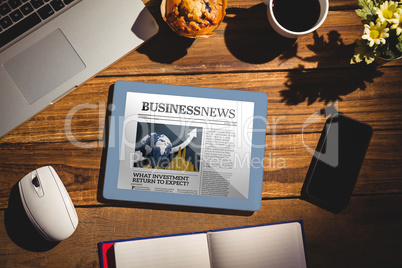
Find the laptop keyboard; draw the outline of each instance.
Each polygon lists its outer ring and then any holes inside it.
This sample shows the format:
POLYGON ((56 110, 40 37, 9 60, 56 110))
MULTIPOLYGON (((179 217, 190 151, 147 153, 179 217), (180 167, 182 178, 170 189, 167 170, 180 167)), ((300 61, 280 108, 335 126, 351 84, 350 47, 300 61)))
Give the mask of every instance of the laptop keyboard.
POLYGON ((0 48, 4 46, 21 35, 34 27, 40 23, 51 18, 61 10, 62 10, 75 0, 0 0, 0 48))

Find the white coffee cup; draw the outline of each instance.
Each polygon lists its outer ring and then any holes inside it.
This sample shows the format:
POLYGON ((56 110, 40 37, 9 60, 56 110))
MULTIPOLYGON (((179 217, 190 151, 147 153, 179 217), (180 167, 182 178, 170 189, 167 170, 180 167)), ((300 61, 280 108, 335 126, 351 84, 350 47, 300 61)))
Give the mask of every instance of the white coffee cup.
MULTIPOLYGON (((313 32, 319 28, 325 20, 327 16, 329 8, 329 0, 318 0, 320 4, 320 13, 317 21, 315 25, 311 28, 307 30, 300 32, 290 30, 285 28, 279 23, 275 17, 273 9, 273 0, 263 0, 261 1, 267 5, 267 14, 269 22, 271 26, 276 32, 285 37, 290 38, 297 38, 300 36, 302 36, 313 32)), ((275 0, 276 1, 287 1, 285 0, 275 0)), ((304 0, 299 0, 302 1, 304 0)))

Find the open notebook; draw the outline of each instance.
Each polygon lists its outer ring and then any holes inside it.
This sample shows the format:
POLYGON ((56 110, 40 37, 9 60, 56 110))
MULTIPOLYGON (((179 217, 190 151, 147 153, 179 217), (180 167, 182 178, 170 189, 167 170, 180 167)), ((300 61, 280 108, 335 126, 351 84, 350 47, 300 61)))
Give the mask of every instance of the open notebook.
MULTIPOLYGON (((241 267, 251 267, 255 268, 262 267, 287 267, 292 268, 307 267, 304 246, 304 240, 302 222, 294 222, 282 223, 232 229, 219 230, 200 233, 187 234, 131 240, 101 243, 101 256, 103 246, 113 243, 109 250, 114 250, 115 263, 116 267, 144 267, 163 268, 172 267, 176 268, 193 267, 207 268, 224 267, 232 268, 241 267)), ((107 260, 102 260, 103 267, 110 267, 107 260)))

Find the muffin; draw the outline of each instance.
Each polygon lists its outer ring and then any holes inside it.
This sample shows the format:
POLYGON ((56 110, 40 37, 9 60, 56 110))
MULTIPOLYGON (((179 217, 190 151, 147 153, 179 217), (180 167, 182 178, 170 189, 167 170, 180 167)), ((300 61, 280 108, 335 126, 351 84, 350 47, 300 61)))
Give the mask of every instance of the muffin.
POLYGON ((162 17, 175 32, 182 36, 195 38, 202 36, 208 36, 214 34, 213 32, 219 25, 222 21, 226 13, 227 0, 163 0, 161 6, 162 17))

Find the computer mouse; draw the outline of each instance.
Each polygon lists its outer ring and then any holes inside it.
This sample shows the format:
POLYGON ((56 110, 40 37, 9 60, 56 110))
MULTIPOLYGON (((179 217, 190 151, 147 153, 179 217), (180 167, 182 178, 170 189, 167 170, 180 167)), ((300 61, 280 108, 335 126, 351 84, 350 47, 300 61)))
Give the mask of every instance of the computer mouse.
POLYGON ((44 166, 31 172, 21 179, 18 184, 21 198, 25 211, 33 225, 46 240, 53 241, 60 241, 65 239, 72 235, 78 224, 78 217, 75 208, 67 191, 60 178, 52 166, 44 166))

